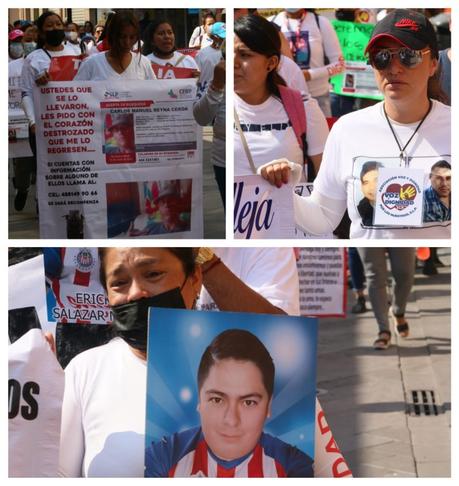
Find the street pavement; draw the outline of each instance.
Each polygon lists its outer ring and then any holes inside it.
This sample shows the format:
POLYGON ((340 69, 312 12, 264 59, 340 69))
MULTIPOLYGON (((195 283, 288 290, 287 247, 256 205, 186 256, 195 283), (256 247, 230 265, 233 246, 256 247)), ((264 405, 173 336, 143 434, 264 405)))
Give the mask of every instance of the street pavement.
MULTIPOLYGON (((225 239, 225 220, 223 206, 217 184, 214 177, 213 167, 210 161, 212 138, 212 127, 204 127, 203 132, 203 188, 204 198, 203 202, 204 224, 204 238, 225 239)), ((36 210, 35 198, 36 196, 36 186, 31 186, 25 208, 20 212, 14 211, 14 201, 15 191, 12 184, 12 159, 9 159, 9 237, 16 239, 39 239, 39 225, 36 210)))
MULTIPOLYGON (((439 249, 439 257, 445 264, 436 276, 425 276, 418 267, 406 315, 410 328, 410 336, 406 339, 394 337, 390 349, 376 352, 372 346, 377 334, 377 325, 369 303, 367 312, 359 315, 348 313, 345 319, 321 319, 319 325, 318 368, 318 381, 319 399, 336 440, 355 477, 451 477, 451 284, 451 250, 439 249), (438 415, 414 415, 412 391, 432 390, 438 409, 438 415)), ((354 302, 352 292, 348 291, 348 310, 354 302)))

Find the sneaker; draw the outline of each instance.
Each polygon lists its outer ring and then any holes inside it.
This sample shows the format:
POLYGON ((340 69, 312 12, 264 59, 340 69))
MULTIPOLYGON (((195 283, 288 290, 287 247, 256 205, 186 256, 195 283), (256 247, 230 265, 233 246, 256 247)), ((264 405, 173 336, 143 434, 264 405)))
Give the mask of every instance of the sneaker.
POLYGON ((357 299, 356 303, 352 306, 351 311, 352 313, 357 314, 363 313, 367 311, 365 297, 360 295, 357 299))
POLYGON ((373 348, 376 350, 385 350, 389 348, 391 343, 391 332, 389 331, 383 331, 378 334, 378 339, 375 340, 373 344, 373 348))
POLYGON ((29 191, 17 191, 14 201, 14 207, 16 211, 22 211, 24 208, 27 200, 28 192, 29 191))

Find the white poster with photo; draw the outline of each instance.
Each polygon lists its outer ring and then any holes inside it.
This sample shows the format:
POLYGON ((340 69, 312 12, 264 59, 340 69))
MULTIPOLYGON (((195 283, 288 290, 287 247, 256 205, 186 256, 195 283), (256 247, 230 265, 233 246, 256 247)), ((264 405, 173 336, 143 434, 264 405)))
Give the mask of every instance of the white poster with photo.
POLYGON ((21 58, 16 60, 9 62, 8 67, 8 122, 9 140, 25 139, 28 138, 28 120, 22 107, 22 100, 20 84, 22 69, 24 60, 21 58))
POLYGON ((346 313, 346 271, 347 265, 345 248, 326 248, 300 248, 297 264, 300 288, 300 314, 309 316, 326 317, 344 317, 346 313))
POLYGON ((9 458, 8 473, 9 477, 56 477, 58 472, 61 413, 64 385, 64 372, 45 338, 41 329, 32 329, 8 347, 8 416, 8 436, 9 458))
POLYGON ((97 238, 132 237, 153 238, 162 237, 185 238, 201 238, 203 233, 202 214, 202 130, 194 120, 192 110, 196 95, 196 79, 177 79, 164 81, 144 81, 54 82, 33 91, 37 115, 37 143, 40 234, 41 238, 97 238))
POLYGON ((292 185, 286 184, 279 188, 271 185, 259 175, 239 176, 234 178, 234 235, 235 239, 295 238, 295 229, 292 185))

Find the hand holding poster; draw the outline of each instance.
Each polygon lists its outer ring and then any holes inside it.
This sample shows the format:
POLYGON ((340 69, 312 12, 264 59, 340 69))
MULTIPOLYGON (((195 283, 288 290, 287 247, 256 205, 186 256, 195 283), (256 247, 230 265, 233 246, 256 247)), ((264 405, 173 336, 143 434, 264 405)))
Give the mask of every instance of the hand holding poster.
POLYGON ((147 390, 146 476, 165 477, 311 477, 313 473, 315 415, 316 411, 315 386, 317 324, 316 319, 282 316, 179 310, 152 308, 150 312, 149 324, 147 390), (174 366, 169 365, 172 354, 175 358, 174 366))
POLYGON ((238 176, 234 178, 234 236, 238 239, 285 238, 295 238, 295 228, 293 206, 293 194, 291 185, 285 184, 279 188, 273 186, 260 176, 255 175, 251 176, 238 176))
POLYGON ((202 141, 201 130, 194 120, 192 109, 196 91, 196 79, 157 81, 133 81, 67 82, 51 83, 34 91, 37 116, 38 187, 40 210, 40 235, 44 238, 168 237, 172 233, 175 238, 202 237, 202 141))

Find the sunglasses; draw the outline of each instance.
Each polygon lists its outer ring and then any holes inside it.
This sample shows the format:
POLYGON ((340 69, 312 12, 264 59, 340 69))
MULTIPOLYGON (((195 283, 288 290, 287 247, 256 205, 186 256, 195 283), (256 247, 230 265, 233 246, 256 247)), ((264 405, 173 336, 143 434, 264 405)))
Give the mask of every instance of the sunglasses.
POLYGON ((387 48, 372 52, 370 52, 368 63, 376 69, 379 70, 385 70, 390 64, 394 55, 397 55, 399 60, 402 65, 408 68, 413 68, 422 63, 423 55, 431 51, 430 49, 416 50, 405 47, 399 48, 387 48))

